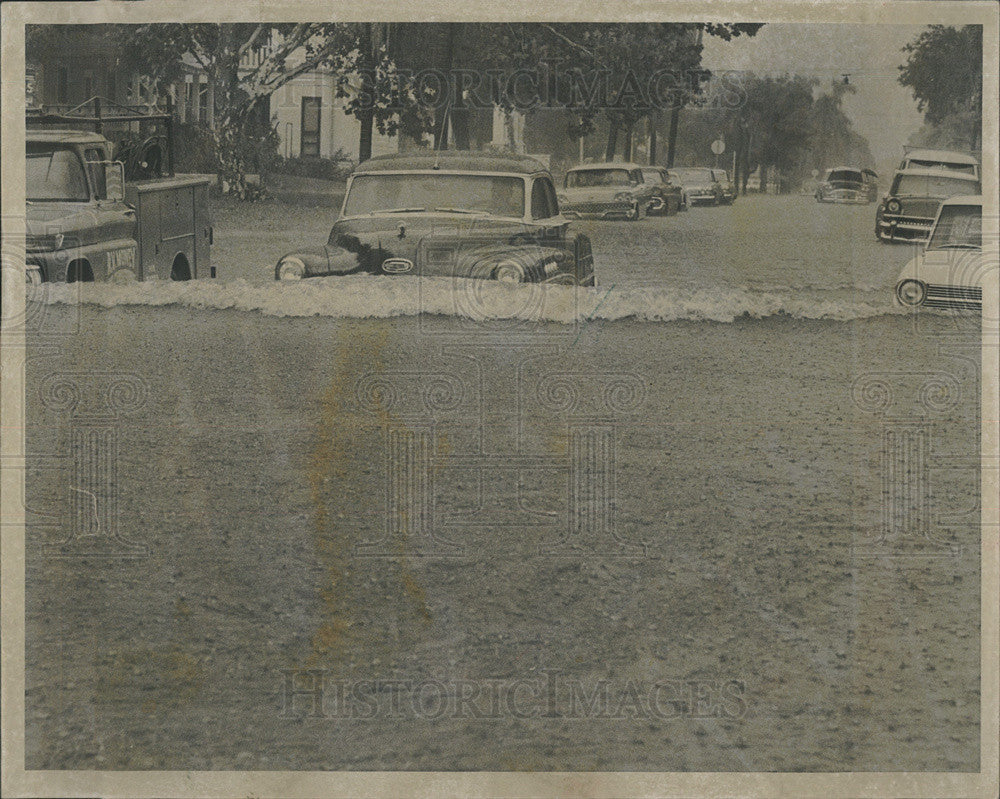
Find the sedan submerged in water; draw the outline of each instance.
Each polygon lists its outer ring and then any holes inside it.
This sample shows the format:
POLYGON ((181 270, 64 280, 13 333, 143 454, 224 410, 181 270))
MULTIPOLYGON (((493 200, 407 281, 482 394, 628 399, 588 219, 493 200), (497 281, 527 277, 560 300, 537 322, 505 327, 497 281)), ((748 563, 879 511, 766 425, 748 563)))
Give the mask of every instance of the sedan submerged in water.
POLYGON ((838 167, 827 170, 815 192, 815 197, 818 202, 835 203, 869 203, 875 200, 877 196, 877 176, 873 170, 848 167, 838 167))
POLYGON ((920 168, 900 170, 895 173, 889 192, 883 199, 877 209, 875 230, 876 236, 882 242, 904 241, 915 242, 927 241, 942 201, 953 196, 979 194, 982 185, 974 175, 949 170, 920 168))
POLYGON ((718 205, 725 201, 723 188, 712 169, 705 167, 683 167, 670 169, 668 173, 671 179, 682 187, 683 201, 688 207, 698 204, 718 205))
POLYGON ((905 266, 896 282, 895 300, 903 306, 968 310, 982 310, 982 283, 987 272, 996 269, 996 253, 983 253, 982 238, 982 196, 960 196, 943 201, 936 218, 926 248, 905 266))
POLYGON ((275 279, 285 281, 324 276, 359 274, 440 276, 573 285, 595 285, 590 240, 583 234, 569 234, 567 220, 561 215, 552 179, 541 163, 528 157, 484 153, 424 152, 375 157, 359 165, 349 178, 341 214, 324 246, 285 254, 275 266, 275 279))
POLYGON ((582 218, 615 219, 634 221, 641 219, 655 201, 660 180, 654 185, 645 181, 642 167, 626 161, 575 166, 566 172, 563 188, 559 196, 559 201, 564 213, 570 216, 582 218))

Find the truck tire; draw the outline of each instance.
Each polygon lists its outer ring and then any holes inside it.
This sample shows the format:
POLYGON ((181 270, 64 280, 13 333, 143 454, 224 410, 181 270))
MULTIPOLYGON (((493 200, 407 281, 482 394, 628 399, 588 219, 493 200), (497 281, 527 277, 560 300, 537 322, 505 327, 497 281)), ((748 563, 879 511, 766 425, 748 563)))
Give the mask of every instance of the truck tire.
POLYGON ((183 281, 192 279, 189 265, 187 259, 184 254, 179 253, 174 259, 171 269, 170 278, 175 281, 183 281))
POLYGON ((70 263, 67 268, 66 279, 66 283, 83 282, 94 282, 94 277, 90 263, 86 260, 77 260, 70 263))

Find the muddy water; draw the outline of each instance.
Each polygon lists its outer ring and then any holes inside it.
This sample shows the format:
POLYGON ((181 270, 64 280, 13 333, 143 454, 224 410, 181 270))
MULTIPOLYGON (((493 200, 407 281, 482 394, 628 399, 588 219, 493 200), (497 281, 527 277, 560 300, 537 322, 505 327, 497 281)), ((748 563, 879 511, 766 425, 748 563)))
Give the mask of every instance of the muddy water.
MULTIPOLYGON (((978 319, 862 313, 858 318, 798 318, 790 312, 724 321, 602 319, 600 313, 554 322, 475 322, 453 315, 352 319, 172 305, 108 307, 48 304, 28 365, 27 768, 312 769, 975 770, 979 751, 978 319), (81 485, 98 509, 89 514, 76 499, 81 485)), ((848 303, 880 301, 832 257, 830 282, 848 303)), ((788 297, 825 300, 819 289, 786 287, 788 297)))

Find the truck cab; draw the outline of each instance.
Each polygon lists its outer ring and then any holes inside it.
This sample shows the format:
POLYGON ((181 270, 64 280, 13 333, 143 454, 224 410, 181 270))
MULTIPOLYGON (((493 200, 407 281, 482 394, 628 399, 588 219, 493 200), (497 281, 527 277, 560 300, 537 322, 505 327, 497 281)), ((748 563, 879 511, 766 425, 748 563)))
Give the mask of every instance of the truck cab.
POLYGON ((29 283, 51 281, 70 282, 108 279, 122 270, 129 270, 134 278, 137 274, 136 214, 125 201, 125 189, 122 165, 111 160, 110 143, 100 134, 70 130, 27 130, 26 135, 26 275, 29 283))
POLYGON ((95 103, 95 117, 80 117, 29 112, 26 134, 26 279, 29 283, 95 281, 123 282, 155 278, 179 280, 215 276, 209 257, 212 234, 207 195, 212 176, 160 174, 158 164, 141 163, 141 174, 127 174, 124 165, 114 157, 112 144, 100 131, 105 124, 166 122, 169 168, 172 164, 171 114, 101 116, 101 103, 95 103), (98 130, 80 130, 72 125, 93 124, 98 130), (53 123, 67 127, 47 127, 53 123))

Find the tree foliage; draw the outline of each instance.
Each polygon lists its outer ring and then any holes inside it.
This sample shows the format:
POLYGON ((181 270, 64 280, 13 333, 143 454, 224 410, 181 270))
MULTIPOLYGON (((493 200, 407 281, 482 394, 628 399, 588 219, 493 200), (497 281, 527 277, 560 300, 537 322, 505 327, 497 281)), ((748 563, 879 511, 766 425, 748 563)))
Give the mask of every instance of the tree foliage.
POLYGON ((364 157, 371 153, 372 131, 418 138, 433 132, 436 146, 471 147, 475 125, 485 134, 491 129, 494 105, 510 112, 516 108, 530 113, 534 105, 521 103, 512 89, 528 71, 538 76, 534 90, 546 97, 555 92, 567 109, 565 130, 572 138, 593 131, 599 117, 607 134, 606 158, 614 158, 623 132, 625 157, 631 156, 631 130, 639 123, 654 129, 658 112, 665 107, 678 109, 694 101, 709 73, 700 67, 703 34, 729 39, 756 34, 760 23, 423 23, 169 24, 107 26, 108 41, 115 45, 119 65, 162 85, 177 79, 184 61, 204 72, 215 98, 213 131, 220 181, 226 192, 251 200, 260 190, 246 180, 247 171, 273 131, 260 121, 266 98, 298 76, 319 68, 333 75, 337 96, 361 123, 360 153, 364 157), (442 81, 420 81, 419 75, 441 75, 442 81))
POLYGON ((968 25, 958 28, 941 25, 931 25, 913 41, 904 46, 903 52, 908 54, 906 63, 900 66, 899 83, 911 89, 919 111, 924 113, 926 123, 958 132, 953 146, 967 145, 972 150, 979 146, 982 115, 982 25, 968 25))
POLYGON ((843 98, 854 92, 853 86, 836 81, 817 96, 818 82, 814 79, 798 75, 766 76, 743 74, 738 82, 729 76, 731 84, 738 87, 738 101, 722 107, 696 105, 686 112, 680 132, 679 164, 704 165, 716 163, 710 147, 712 140, 722 138, 728 148, 722 162, 727 165, 735 161, 734 182, 745 191, 746 178, 760 168, 764 186, 770 181, 782 191, 793 190, 813 170, 821 170, 842 164, 863 167, 873 166, 874 162, 866 139, 855 131, 842 106, 843 98))

